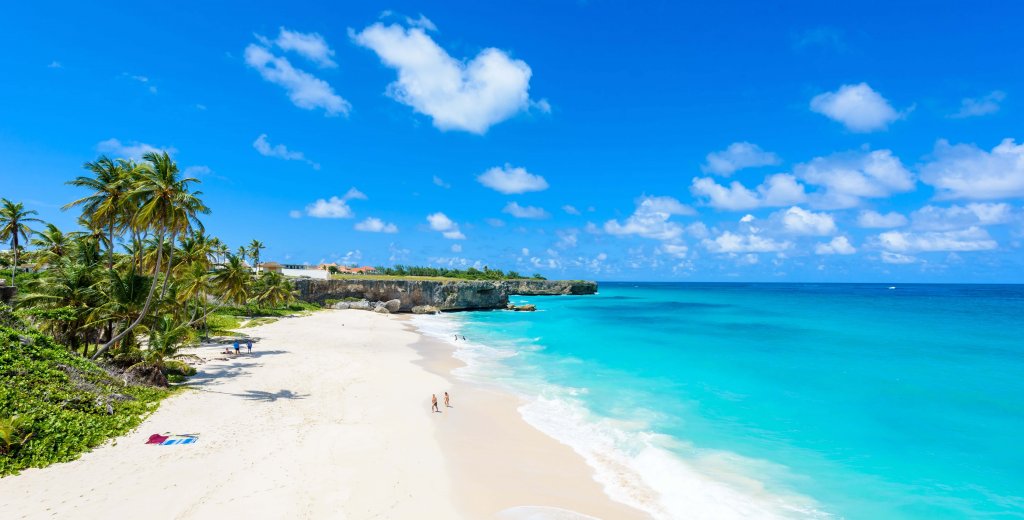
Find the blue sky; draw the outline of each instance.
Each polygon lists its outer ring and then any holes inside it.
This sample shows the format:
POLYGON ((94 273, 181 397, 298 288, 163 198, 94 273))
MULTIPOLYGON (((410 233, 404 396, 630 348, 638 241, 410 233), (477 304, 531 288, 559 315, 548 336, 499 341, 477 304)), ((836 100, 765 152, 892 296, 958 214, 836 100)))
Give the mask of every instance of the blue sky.
POLYGON ((210 231, 235 246, 257 237, 268 245, 265 258, 294 262, 342 261, 362 264, 485 265, 556 277, 582 277, 602 280, 925 281, 1024 282, 1024 207, 1024 43, 1019 26, 1024 7, 1012 1, 970 5, 965 2, 835 4, 828 2, 717 2, 712 5, 617 2, 450 2, 426 4, 360 2, 356 4, 251 2, 245 8, 180 1, 172 11, 151 1, 90 6, 69 2, 10 5, 0 21, 5 79, 0 85, 0 195, 23 202, 47 220, 69 227, 76 217, 58 208, 81 193, 63 183, 101 153, 130 156, 152 148, 166 149, 197 178, 213 213, 204 220, 210 231))

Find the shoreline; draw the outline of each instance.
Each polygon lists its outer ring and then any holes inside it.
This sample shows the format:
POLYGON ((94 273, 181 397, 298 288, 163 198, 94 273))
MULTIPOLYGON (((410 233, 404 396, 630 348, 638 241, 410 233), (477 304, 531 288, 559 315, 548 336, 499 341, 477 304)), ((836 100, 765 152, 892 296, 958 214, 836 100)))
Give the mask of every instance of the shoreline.
POLYGON ((459 380, 451 371, 466 364, 454 357, 456 346, 419 332, 409 318, 398 318, 421 338, 411 346, 422 356, 415 364, 449 381, 455 413, 438 424, 435 433, 448 462, 453 482, 462 490, 454 492, 457 507, 469 518, 532 518, 585 519, 589 518, 642 519, 651 517, 641 511, 609 498, 595 478, 594 469, 570 447, 547 435, 526 422, 517 409, 525 403, 520 398, 496 386, 459 380), (483 422, 473 419, 487 417, 483 422))
POLYGON ((169 398, 137 428, 71 461, 0 479, 0 509, 17 519, 114 517, 187 518, 492 518, 515 519, 646 518, 644 514, 606 496, 585 461, 568 447, 528 425, 518 413, 519 398, 483 386, 459 381, 450 372, 459 362, 451 356, 454 348, 416 331, 406 318, 366 312, 323 310, 309 316, 284 318, 246 331, 256 339, 252 355, 224 356, 220 345, 191 349, 205 361, 187 384, 191 389, 169 398), (144 444, 152 433, 199 433, 199 441, 191 445, 157 446, 144 444), (454 408, 441 414, 429 412, 430 393, 448 391, 454 408))

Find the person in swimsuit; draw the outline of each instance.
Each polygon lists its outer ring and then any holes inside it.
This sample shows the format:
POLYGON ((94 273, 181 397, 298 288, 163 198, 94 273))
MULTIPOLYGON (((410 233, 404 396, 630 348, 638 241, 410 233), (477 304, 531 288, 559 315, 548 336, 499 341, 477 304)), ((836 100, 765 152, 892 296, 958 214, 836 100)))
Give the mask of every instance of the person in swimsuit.
POLYGON ((435 412, 441 413, 438 406, 438 401, 436 395, 437 394, 432 394, 432 411, 435 412))
POLYGON ((446 407, 450 408, 450 398, 448 392, 444 392, 444 400, 446 407))

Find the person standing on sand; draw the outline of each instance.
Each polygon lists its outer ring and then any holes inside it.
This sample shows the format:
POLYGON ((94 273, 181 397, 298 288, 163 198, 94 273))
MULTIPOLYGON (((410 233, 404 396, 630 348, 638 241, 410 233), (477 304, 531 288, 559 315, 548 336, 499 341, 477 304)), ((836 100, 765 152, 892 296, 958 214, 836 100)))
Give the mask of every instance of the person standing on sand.
POLYGON ((448 392, 444 392, 444 400, 446 407, 446 408, 450 408, 450 398, 448 392))
POLYGON ((441 413, 438 406, 438 401, 436 395, 437 394, 432 394, 432 411, 434 412, 441 413))
POLYGON ((233 344, 235 355, 239 355, 240 353, 240 342, 236 339, 233 344))
POLYGON ((246 342, 246 346, 249 354, 251 354, 252 350, 252 340, 250 339, 249 338, 246 342))

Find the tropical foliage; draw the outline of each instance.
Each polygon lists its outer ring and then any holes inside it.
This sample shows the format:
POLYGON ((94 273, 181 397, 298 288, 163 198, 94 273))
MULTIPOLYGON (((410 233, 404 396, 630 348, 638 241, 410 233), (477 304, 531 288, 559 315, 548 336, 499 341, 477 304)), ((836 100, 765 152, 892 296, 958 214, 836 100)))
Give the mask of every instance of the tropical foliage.
POLYGON ((128 384, 40 333, 0 326, 0 477, 23 469, 71 460, 110 437, 123 434, 138 425, 147 414, 153 411, 161 398, 167 395, 167 389, 128 384))
POLYGON ((86 173, 67 183, 85 190, 84 196, 65 205, 64 210, 80 211, 77 229, 65 230, 36 218, 37 213, 18 202, 0 198, 0 240, 11 247, 0 258, 18 292, 11 307, 0 304, 0 475, 73 458, 110 437, 122 434, 139 423, 168 392, 162 387, 195 373, 181 350, 223 326, 239 327, 238 315, 282 315, 312 307, 296 302, 290 282, 278 273, 254 273, 245 258, 258 261, 266 246, 256 239, 232 252, 221 240, 207 234, 200 218, 210 212, 196 187, 200 180, 184 176, 168 153, 151 152, 140 161, 102 157, 84 165, 86 173))
POLYGON ((80 211, 79 228, 67 231, 38 220, 23 204, 0 199, 0 240, 11 243, 11 268, 22 284, 13 305, 37 329, 74 352, 94 360, 105 360, 131 370, 166 372, 166 361, 174 358, 179 348, 194 343, 208 332, 207 319, 224 306, 244 307, 250 315, 259 308, 284 306, 294 300, 291 284, 277 273, 254 273, 245 258, 259 259, 265 244, 257 239, 239 248, 236 255, 220 240, 207 234, 200 218, 210 212, 196 187, 200 180, 183 175, 174 160, 165 152, 148 152, 140 161, 102 157, 84 164, 85 173, 67 183, 86 190, 82 197, 68 203, 63 209, 80 211))

